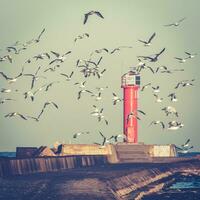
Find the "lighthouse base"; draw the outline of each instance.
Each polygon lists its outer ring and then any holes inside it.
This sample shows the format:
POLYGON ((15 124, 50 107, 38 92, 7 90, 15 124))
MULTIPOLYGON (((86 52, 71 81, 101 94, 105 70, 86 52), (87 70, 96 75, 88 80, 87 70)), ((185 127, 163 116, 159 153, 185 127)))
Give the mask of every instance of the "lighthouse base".
POLYGON ((114 146, 116 153, 114 154, 118 157, 114 160, 118 160, 119 163, 138 163, 152 162, 156 159, 153 158, 173 158, 177 157, 177 153, 176 150, 175 145, 155 145, 140 143, 137 144, 133 143, 119 143, 115 145, 114 146))

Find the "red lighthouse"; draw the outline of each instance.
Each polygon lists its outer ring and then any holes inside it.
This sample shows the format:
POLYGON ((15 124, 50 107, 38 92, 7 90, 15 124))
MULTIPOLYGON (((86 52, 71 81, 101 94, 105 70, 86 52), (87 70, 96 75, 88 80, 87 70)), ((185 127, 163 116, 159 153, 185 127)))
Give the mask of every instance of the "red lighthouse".
POLYGON ((124 128, 124 133, 126 137, 126 142, 131 143, 138 143, 138 124, 137 120, 138 100, 138 90, 140 86, 140 74, 134 69, 130 71, 122 76, 122 82, 121 87, 123 88, 124 106, 124 128))

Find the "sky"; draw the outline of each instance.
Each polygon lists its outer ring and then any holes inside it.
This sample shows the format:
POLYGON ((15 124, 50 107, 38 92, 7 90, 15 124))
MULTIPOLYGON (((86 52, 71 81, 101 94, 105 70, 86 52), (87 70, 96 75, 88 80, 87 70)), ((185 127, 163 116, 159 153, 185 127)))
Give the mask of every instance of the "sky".
POLYGON ((112 92, 116 93, 119 97, 123 97, 121 85, 121 76, 139 63, 136 56, 145 55, 151 55, 159 52, 163 47, 167 48, 157 63, 146 63, 154 69, 165 64, 170 69, 184 69, 184 72, 178 72, 171 74, 153 74, 148 70, 141 71, 141 86, 151 82, 153 86, 160 86, 160 96, 164 99, 162 103, 156 103, 151 88, 139 93, 139 109, 146 111, 146 116, 142 116, 139 125, 139 141, 148 144, 173 144, 180 145, 190 138, 195 151, 200 151, 200 125, 199 121, 200 115, 200 110, 198 105, 200 96, 199 89, 199 80, 200 42, 199 38, 200 30, 198 23, 200 19, 200 1, 196 0, 185 1, 175 0, 162 1, 158 0, 109 0, 47 0, 0 0, 0 50, 0 57, 8 54, 6 48, 17 41, 24 43, 38 36, 44 27, 46 29, 39 43, 30 46, 24 51, 19 54, 10 53, 13 59, 13 63, 6 62, 0 62, 0 70, 11 77, 16 76, 25 65, 25 73, 34 73, 40 65, 41 67, 39 74, 47 78, 36 81, 33 91, 45 84, 54 81, 60 81, 51 87, 48 92, 42 91, 38 93, 33 103, 30 99, 24 99, 23 93, 30 90, 31 77, 20 77, 16 83, 10 84, 0 75, 0 88, 12 89, 12 93, 6 94, 0 93, 0 98, 12 98, 17 101, 10 101, 0 105, 0 151, 15 151, 16 146, 37 146, 46 145, 51 147, 56 141, 68 143, 90 143, 103 141, 98 131, 102 131, 105 136, 109 136, 123 133, 123 103, 118 103, 115 107, 112 103, 112 92), (99 80, 95 75, 85 79, 76 66, 77 59, 89 59, 91 52, 97 49, 106 48, 110 50, 120 46, 133 46, 129 49, 123 49, 112 54, 94 54, 91 59, 96 62, 103 55, 99 68, 107 70, 99 80), (73 51, 55 72, 44 72, 49 66, 49 62, 55 57, 50 52, 51 58, 37 61, 33 59, 36 54, 53 51, 63 54, 68 51, 73 51), (58 110, 50 106, 45 110, 39 122, 30 119, 26 121, 19 118, 5 118, 4 116, 11 112, 19 112, 24 115, 37 116, 46 101, 53 101, 59 106, 58 110), (109 86, 102 93, 102 101, 97 101, 88 94, 83 94, 80 100, 76 100, 79 89, 74 83, 86 80, 86 89, 97 93, 95 88, 109 86), (184 123, 184 127, 176 131, 162 130, 160 126, 149 126, 152 120, 162 120, 166 124, 170 121, 175 120, 184 123), (93 110, 92 104, 104 109, 105 118, 110 122, 108 126, 103 122, 98 122, 96 118, 90 115, 93 110), (83 26, 84 14, 92 10, 99 10, 105 18, 103 19, 93 16, 89 17, 88 22, 83 26), (180 114, 178 118, 172 115, 166 117, 161 109, 167 106, 174 106, 180 114), (194 86, 175 90, 174 88, 179 81, 195 79, 194 86), (185 51, 199 54, 195 58, 187 60, 185 64, 181 64, 173 57, 186 57, 185 51), (150 47, 145 47, 137 39, 147 40, 155 31, 156 35, 150 47), (183 17, 187 18, 177 27, 165 27, 164 25, 177 21, 183 17), (171 102, 167 96, 173 91, 177 92, 178 102, 171 102), (90 131, 89 135, 82 135, 77 139, 73 139, 73 134, 82 131, 90 131), (67 82, 60 73, 70 74, 73 70, 74 74, 71 81, 67 82), (90 38, 85 38, 74 43, 74 38, 87 32, 90 38), (32 63, 24 65, 25 61, 30 58, 32 63))

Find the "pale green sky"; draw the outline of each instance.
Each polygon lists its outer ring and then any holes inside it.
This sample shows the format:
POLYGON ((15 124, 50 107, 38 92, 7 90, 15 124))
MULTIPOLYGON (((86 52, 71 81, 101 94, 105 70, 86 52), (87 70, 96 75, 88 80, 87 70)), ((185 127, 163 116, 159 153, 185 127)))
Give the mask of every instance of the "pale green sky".
MULTIPOLYGON (((47 28, 40 43, 31 47, 19 55, 13 55, 13 65, 6 62, 0 62, 0 70, 11 76, 18 74, 24 61, 39 53, 53 50, 62 53, 71 50, 71 54, 56 72, 43 74, 49 78, 45 80, 41 80, 36 83, 35 89, 46 83, 59 80, 59 84, 53 86, 48 93, 44 92, 38 93, 34 102, 24 99, 22 94, 30 89, 31 79, 24 76, 11 86, 0 76, 0 88, 17 88, 20 92, 9 94, 1 94, 1 97, 11 97, 18 100, 14 102, 7 102, 0 106, 0 151, 14 151, 16 146, 29 146, 52 145, 55 141, 72 140, 72 135, 79 131, 91 131, 91 134, 80 138, 73 142, 86 143, 100 142, 101 138, 98 133, 99 129, 107 136, 122 133, 122 104, 112 106, 112 91, 122 97, 122 90, 120 86, 120 76, 137 63, 137 56, 154 54, 166 46, 166 51, 160 58, 159 62, 150 65, 154 67, 165 65, 172 69, 184 68, 186 72, 169 75, 163 74, 152 75, 149 71, 142 72, 142 85, 151 82, 155 86, 160 85, 161 89, 160 95, 165 100, 160 104, 156 103, 151 90, 140 92, 139 107, 146 112, 147 116, 143 117, 139 125, 139 141, 147 143, 164 144, 174 143, 179 145, 189 138, 196 150, 200 150, 199 120, 200 116, 198 104, 200 96, 199 89, 200 31, 199 23, 200 19, 200 0, 185 1, 181 0, 169 0, 165 1, 155 0, 109 0, 42 0, 0 0, 0 50, 17 41, 25 42, 38 35, 42 29, 47 28), (87 79, 87 88, 95 92, 95 87, 108 85, 109 89, 102 94, 104 100, 97 102, 85 93, 81 101, 77 100, 78 87, 74 86, 74 82, 86 80, 75 66, 77 59, 87 59, 92 51, 104 47, 111 49, 123 45, 133 46, 133 49, 125 49, 112 55, 104 54, 100 67, 108 69, 101 80, 94 77, 87 79), (177 119, 186 125, 176 132, 162 131, 160 127, 149 127, 150 121, 159 119, 168 122, 176 118, 172 116, 166 117, 160 109, 169 105, 175 106, 181 117, 177 119), (5 119, 4 115, 10 112, 18 111, 19 113, 37 116, 45 101, 49 100, 54 101, 60 106, 58 111, 50 107, 46 110, 39 123, 30 120, 26 121, 17 118, 5 119), (183 88, 177 91, 179 101, 172 104, 166 96, 171 92, 178 81, 196 78, 195 87, 183 88), (109 122, 109 127, 102 123, 98 123, 96 118, 90 116, 93 104, 104 108, 105 115, 109 122), (103 20, 92 15, 87 24, 83 25, 83 14, 91 10, 99 10, 105 18, 103 20), (195 52, 199 55, 183 64, 179 64, 173 57, 185 57, 184 51, 195 52), (148 38, 155 31, 156 36, 151 47, 145 47, 136 40, 148 38), (188 18, 178 27, 164 27, 164 25, 180 19, 183 17, 188 18), (72 69, 75 73, 71 82, 66 82, 58 73, 71 73, 72 69), (80 40, 74 45, 73 41, 76 36, 86 32, 90 34, 89 39, 80 40)), ((33 62, 24 69, 27 74, 35 71, 39 65, 44 71, 48 66, 48 61, 33 62)), ((0 56, 4 55, 5 51, 0 51, 0 56)), ((97 55, 94 60, 98 59, 97 55)))

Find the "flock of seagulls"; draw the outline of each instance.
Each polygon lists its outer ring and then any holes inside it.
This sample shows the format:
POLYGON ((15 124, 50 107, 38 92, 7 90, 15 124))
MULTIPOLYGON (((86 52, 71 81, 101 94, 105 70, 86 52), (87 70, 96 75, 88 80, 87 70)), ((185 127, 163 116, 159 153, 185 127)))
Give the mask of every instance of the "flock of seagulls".
POLYGON ((189 150, 193 149, 194 147, 195 146, 190 146, 190 140, 189 138, 186 142, 179 147, 177 146, 175 146, 179 154, 180 153, 185 154, 189 152, 189 150))
MULTIPOLYGON (((30 77, 31 81, 30 90, 23 93, 24 99, 30 98, 33 103, 36 95, 37 94, 42 91, 48 91, 55 84, 61 83, 59 81, 53 81, 49 83, 46 83, 35 90, 36 84, 39 79, 48 80, 48 77, 43 75, 41 71, 42 67, 40 65, 34 73, 24 73, 26 65, 35 61, 35 62, 46 59, 49 60, 48 67, 42 72, 46 74, 49 72, 55 72, 66 59, 68 59, 73 52, 71 50, 63 53, 59 53, 54 51, 40 53, 30 58, 25 61, 21 71, 18 75, 11 77, 5 74, 5 72, 0 71, 0 78, 4 78, 8 84, 14 84, 19 78, 26 77, 30 77)), ((91 75, 100 79, 102 78, 108 69, 101 69, 100 66, 104 54, 108 54, 112 55, 116 52, 120 51, 123 49, 129 49, 133 46, 120 46, 110 50, 104 47, 91 52, 88 59, 78 59, 76 63, 76 69, 80 69, 80 73, 83 77, 88 79, 91 75), (94 55, 101 57, 96 61, 92 59, 94 55)), ((154 69, 156 67, 148 66, 152 63, 155 65, 161 56, 165 54, 166 48, 164 47, 157 53, 147 56, 137 56, 139 63, 135 66, 138 73, 148 69, 154 74, 161 73, 171 74, 175 72, 183 72, 185 69, 170 69, 166 66, 158 66, 154 69)), ((30 40, 24 43, 16 42, 5 49, 7 51, 6 55, 0 56, 0 62, 6 62, 13 63, 12 54, 20 54, 29 48, 30 46, 40 42, 42 37, 46 30, 44 28, 37 37, 30 40)), ((79 89, 77 96, 78 101, 82 98, 83 94, 89 94, 96 102, 101 101, 103 92, 109 88, 108 86, 99 86, 95 88, 96 91, 87 90, 87 81, 75 82, 73 85, 79 89)), ((45 113, 46 109, 51 106, 57 110, 60 108, 54 101, 46 101, 37 117, 22 114, 18 112, 12 112, 5 115, 5 118, 9 118, 18 117, 24 120, 32 119, 38 122, 41 120, 41 116, 45 113)), ((182 128, 184 124, 175 120, 168 122, 167 124, 160 120, 153 120, 150 124, 150 126, 155 125, 160 125, 162 129, 175 130, 182 128)), ((156 86, 151 83, 147 83, 141 87, 141 92, 144 92, 147 88, 151 89, 156 102, 157 103, 163 103, 164 98, 159 96, 160 90, 160 86, 156 86)), ((103 121, 107 125, 109 125, 108 120, 104 114, 104 108, 100 108, 93 104, 93 111, 89 114, 93 117, 96 118, 99 123, 103 121)), ((102 138, 102 143, 94 143, 100 145, 100 148, 104 148, 106 144, 118 142, 119 138, 126 140, 125 136, 120 134, 109 137, 104 136, 100 130, 99 133, 102 138)), ((90 22, 89 18, 96 16, 104 20, 104 16, 98 11, 91 11, 84 14, 83 24, 85 25, 90 22)), ((166 116, 171 115, 178 118, 179 114, 174 106, 169 105, 161 109, 165 114, 166 116)), ((195 79, 183 80, 178 82, 174 89, 178 89, 182 87, 194 86, 195 79)), ((196 53, 184 52, 187 56, 182 58, 178 57, 173 57, 181 64, 185 63, 187 60, 192 59, 197 55, 196 53)), ((155 32, 146 40, 139 39, 138 42, 142 43, 145 47, 150 47, 157 34, 155 32)), ((124 100, 114 92, 112 92, 112 102, 115 107, 124 100)), ((63 73, 58 74, 66 81, 71 82, 75 73, 73 70, 70 74, 63 73)), ((89 33, 84 33, 77 36, 74 40, 74 44, 81 40, 91 37, 89 33)), ((182 18, 176 22, 164 25, 165 27, 180 26, 186 18, 182 18)), ((172 103, 178 101, 176 92, 172 92, 167 96, 172 103)), ((83 135, 89 135, 90 131, 85 131, 81 132, 78 132, 73 135, 73 138, 76 139, 83 135)), ((131 112, 127 118, 127 124, 132 117, 141 120, 141 117, 136 113, 131 112)), ((15 101, 17 100, 7 97, 3 98, 0 98, 0 104, 4 104, 9 101, 15 101)), ((186 151, 190 140, 188 140, 183 146, 177 147, 179 150, 186 151)), ((11 89, 3 88, 0 91, 1 94, 8 94, 13 92, 11 89)), ((143 110, 138 110, 138 114, 147 115, 143 110)), ((18 92, 18 90, 14 91, 18 92)))

